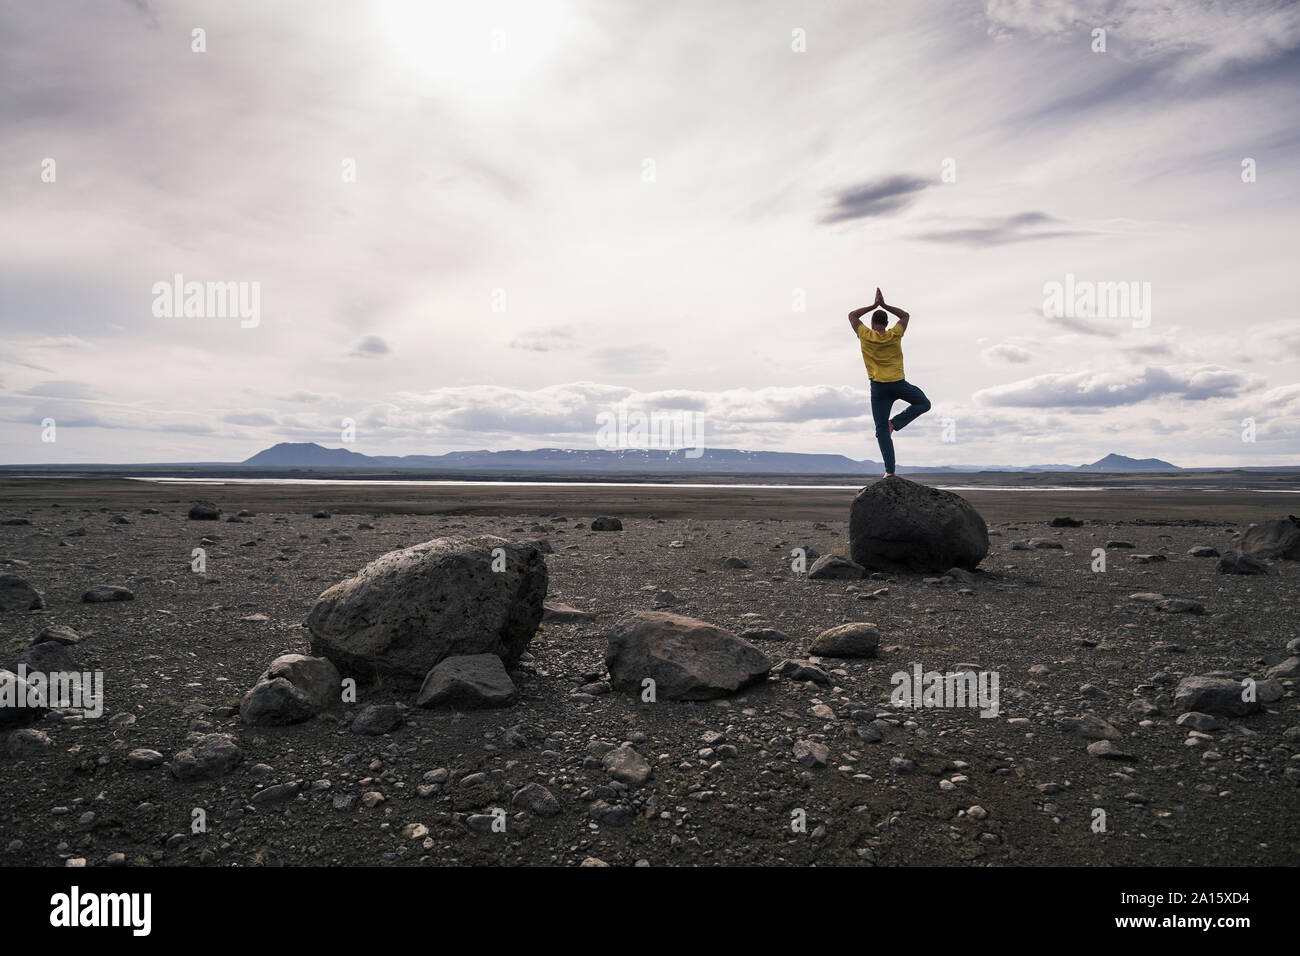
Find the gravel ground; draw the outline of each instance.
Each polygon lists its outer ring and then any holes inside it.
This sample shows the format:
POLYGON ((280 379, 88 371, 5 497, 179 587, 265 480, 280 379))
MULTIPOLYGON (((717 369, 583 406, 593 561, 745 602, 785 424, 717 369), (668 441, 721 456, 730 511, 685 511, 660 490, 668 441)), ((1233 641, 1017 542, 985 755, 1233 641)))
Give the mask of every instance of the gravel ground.
POLYGON ((1183 519, 1110 522, 1090 518, 1079 528, 1051 528, 1046 521, 991 523, 992 551, 970 583, 891 574, 886 580, 813 581, 791 569, 791 548, 847 553, 847 522, 625 518, 623 532, 591 532, 580 505, 538 516, 257 513, 237 523, 187 521, 184 509, 160 500, 157 513, 32 504, 5 508, 0 527, 0 572, 21 575, 44 594, 43 610, 0 613, 7 662, 48 624, 71 626, 83 639, 70 650, 84 668, 104 671, 105 711, 96 719, 65 711, 31 725, 49 737, 0 758, 0 861, 7 865, 589 864, 630 865, 1295 865, 1300 847, 1300 732, 1295 679, 1258 715, 1222 719, 1223 727, 1191 738, 1172 697, 1179 678, 1218 671, 1262 679, 1296 636, 1297 566, 1286 561, 1268 578, 1218 575, 1214 559, 1188 556, 1194 545, 1227 550, 1239 525, 1183 519), (352 733, 349 722, 362 706, 396 699, 365 695, 343 713, 284 728, 242 725, 237 701, 277 654, 310 651, 303 620, 316 595, 382 553, 436 537, 470 532, 549 541, 550 598, 591 613, 590 621, 542 624, 515 676, 521 701, 508 709, 460 713, 407 709, 404 727, 381 737, 352 733), (724 701, 646 703, 603 686, 605 631, 621 611, 657 607, 735 630, 774 629, 757 642, 773 661, 808 660, 808 645, 821 631, 848 622, 872 622, 882 633, 878 658, 854 660, 813 659, 827 684, 775 676, 724 701), (1000 713, 991 719, 963 708, 891 709, 891 675, 916 665, 940 672, 968 663, 999 674, 1000 713), (165 763, 137 770, 127 754, 148 748, 170 761, 192 733, 232 733, 243 757, 230 773, 206 782, 179 782, 165 763), (645 783, 622 783, 604 769, 603 755, 627 741, 651 770, 645 783), (1116 757, 1090 755, 1091 737, 1067 720, 1087 714, 1109 723, 1116 757), (1149 591, 1201 603, 1204 613, 1166 613, 1128 596, 1149 591), (129 587, 133 601, 81 604, 82 591, 99 584, 129 587), (1106 571, 1093 571, 1095 549, 1119 538, 1135 548, 1106 548, 1106 571), (1061 548, 1011 549, 1024 539, 1047 539, 1061 548), (191 570, 192 549, 206 548, 206 573, 191 570), (1166 562, 1138 564, 1131 555, 1165 554, 1166 562))

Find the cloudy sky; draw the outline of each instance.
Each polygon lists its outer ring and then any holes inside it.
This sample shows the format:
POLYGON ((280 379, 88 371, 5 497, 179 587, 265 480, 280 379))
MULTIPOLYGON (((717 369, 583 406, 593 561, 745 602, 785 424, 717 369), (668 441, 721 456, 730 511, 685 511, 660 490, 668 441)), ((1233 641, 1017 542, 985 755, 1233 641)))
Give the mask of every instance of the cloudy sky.
POLYGON ((0 1, 0 462, 238 461, 279 440, 340 446, 344 419, 355 421, 354 451, 393 454, 596 444, 598 415, 619 406, 698 415, 709 446, 847 454, 876 460, 864 368, 845 314, 872 300, 876 286, 913 316, 905 347, 907 376, 935 405, 898 440, 901 464, 1080 463, 1113 451, 1191 466, 1300 463, 1300 334, 1296 275, 1300 170, 1300 6, 1280 0, 892 2, 507 0, 175 0, 0 1), (257 321, 166 310, 154 285, 183 281, 258 284, 257 321), (1046 290, 1072 276, 1073 288, 1135 282, 1127 314, 1050 314, 1046 290))

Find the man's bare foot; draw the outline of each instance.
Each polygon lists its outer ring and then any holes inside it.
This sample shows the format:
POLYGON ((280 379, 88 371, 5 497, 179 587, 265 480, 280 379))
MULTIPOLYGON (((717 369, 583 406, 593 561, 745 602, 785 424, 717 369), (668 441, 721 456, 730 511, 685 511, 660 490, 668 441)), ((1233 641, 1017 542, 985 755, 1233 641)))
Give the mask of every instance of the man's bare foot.
POLYGON ((894 473, 886 473, 884 477, 894 477, 897 475, 894 473))

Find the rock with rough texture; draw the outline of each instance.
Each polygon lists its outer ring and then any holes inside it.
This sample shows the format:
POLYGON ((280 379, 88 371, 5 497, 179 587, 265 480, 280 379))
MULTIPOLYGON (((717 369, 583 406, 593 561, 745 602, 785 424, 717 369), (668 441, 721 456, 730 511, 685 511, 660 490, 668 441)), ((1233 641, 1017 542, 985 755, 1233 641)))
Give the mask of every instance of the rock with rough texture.
POLYGON ((457 537, 437 539, 381 556, 352 577, 326 590, 313 605, 306 622, 312 634, 312 651, 335 662, 342 672, 364 679, 417 685, 436 664, 450 657, 491 653, 512 666, 524 651, 541 621, 548 580, 545 560, 534 545, 486 535, 472 538, 457 537))
POLYGON ((817 559, 808 571, 808 578, 812 580, 857 580, 863 578, 866 574, 866 569, 862 566, 839 555, 827 554, 817 559))
POLYGON ((1183 711, 1193 711, 1212 715, 1231 716, 1241 716, 1262 710, 1262 704, 1257 700, 1242 699, 1246 689, 1243 682, 1227 678, 1203 676, 1189 676, 1178 683, 1175 695, 1176 706, 1183 711))
POLYGON ((88 589, 82 594, 81 601, 85 603, 102 603, 134 600, 134 593, 125 587, 110 585, 97 585, 88 589))
POLYGON ((806 767, 813 768, 824 767, 829 759, 829 748, 824 744, 814 741, 800 740, 793 743, 792 752, 795 760, 806 767))
POLYGON ((6 752, 9 757, 19 759, 41 755, 52 748, 53 742, 45 732, 29 728, 24 728, 15 731, 9 735, 6 741, 6 752))
POLYGON ((1219 573, 1242 575, 1258 575, 1277 574, 1276 570, 1272 568, 1250 555, 1236 551, 1230 550, 1223 554, 1216 567, 1219 573))
POLYGON ((81 668, 73 657, 70 648, 58 642, 44 642, 26 647, 18 654, 8 668, 17 673, 20 664, 25 666, 28 673, 39 672, 45 674, 79 672, 81 668))
POLYGON ((1300 657, 1293 656, 1272 667, 1267 671, 1266 676, 1271 679, 1295 679, 1300 678, 1300 657))
POLYGON ((210 520, 214 521, 219 520, 221 512, 214 502, 202 500, 192 502, 188 514, 189 520, 210 520))
POLYGON ((813 640, 808 653, 819 656, 841 658, 864 658, 875 657, 880 641, 880 633, 873 623, 850 623, 828 629, 820 634, 813 640))
POLYGON ((0 668, 0 728, 16 726, 31 722, 43 716, 48 710, 47 695, 33 695, 27 682, 15 672, 0 668))
POLYGON ((822 669, 805 661, 787 659, 782 661, 773 668, 772 673, 780 677, 785 677, 791 681, 812 682, 821 685, 830 685, 830 678, 822 669))
POLYGON ((43 628, 30 642, 34 645, 49 642, 55 642, 67 646, 77 645, 81 640, 80 636, 71 628, 65 625, 50 625, 43 628))
POLYGON ((145 748, 136 748, 128 753, 126 759, 128 767, 138 770, 149 769, 161 765, 165 760, 163 754, 156 750, 145 748))
POLYGON ((366 706, 354 719, 351 725, 352 732, 358 734, 376 736, 392 732, 404 724, 405 719, 402 709, 393 703, 366 706))
POLYGON ((608 633, 605 659, 613 687, 640 694, 643 681, 648 678, 654 680, 656 697, 677 700, 698 700, 722 697, 765 678, 773 664, 758 648, 727 630, 696 619, 664 612, 640 611, 622 614, 608 633))
POLYGON ((1176 721, 1176 725, 1200 732, 1209 732, 1222 729, 1223 725, 1219 719, 1209 714, 1192 711, 1180 715, 1176 721))
POLYGON ((556 816, 562 812, 558 802, 552 793, 546 787, 534 782, 523 786, 514 795, 511 802, 513 806, 525 809, 539 816, 556 816))
POLYGON ((867 569, 877 571, 942 572, 954 566, 972 572, 989 551, 987 524, 970 503, 958 495, 912 482, 896 476, 883 479, 865 487, 855 497, 850 510, 850 548, 853 561, 867 569))
POLYGON ((230 772, 242 760, 242 754, 232 735, 220 733, 202 735, 193 745, 175 754, 171 763, 171 771, 177 779, 186 782, 204 781, 216 779, 230 772))
POLYGON ((1114 726, 1104 719, 1092 714, 1087 714, 1080 717, 1074 717, 1064 718, 1059 721, 1059 726, 1068 733, 1075 734, 1089 740, 1113 740, 1120 739, 1122 735, 1114 726))
POLYGON ((43 599, 40 593, 24 579, 16 575, 10 574, 0 574, 0 611, 24 611, 41 609, 44 605, 43 599))
POLYGON ((1102 739, 1088 745, 1087 751, 1091 756, 1103 759, 1130 761, 1138 760, 1135 756, 1125 751, 1109 739, 1102 739))
POLYGON ((503 707, 514 704, 518 697, 518 692, 499 657, 491 653, 446 658, 429 671, 416 700, 417 706, 428 708, 448 706, 464 709, 503 707))
POLYGON ((341 703, 341 676, 335 666, 328 659, 297 654, 287 654, 276 658, 255 684, 245 695, 240 704, 240 718, 250 725, 276 726, 303 722, 341 703))
POLYGON ((1238 542, 1238 551, 1257 559, 1269 559, 1300 560, 1300 519, 1292 514, 1282 518, 1274 519, 1250 526, 1241 536, 1238 542))
POLYGON ((643 756, 630 746, 624 745, 615 748, 606 753, 602 762, 603 767, 608 774, 615 779, 631 786, 639 786, 647 782, 652 774, 652 769, 643 756))
POLYGON ((603 516, 593 519, 590 526, 592 531, 623 531, 622 521, 619 518, 607 516, 603 516))

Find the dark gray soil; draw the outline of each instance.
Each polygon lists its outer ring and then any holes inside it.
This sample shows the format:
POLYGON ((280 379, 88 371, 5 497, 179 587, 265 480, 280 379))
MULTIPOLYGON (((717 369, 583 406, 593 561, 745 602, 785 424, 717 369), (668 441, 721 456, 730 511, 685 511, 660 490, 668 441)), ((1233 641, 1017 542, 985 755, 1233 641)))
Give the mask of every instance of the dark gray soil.
MULTIPOLYGON (((7 502, 0 517, 32 523, 0 526, 0 573, 20 574, 44 594, 44 610, 0 614, 5 664, 45 625, 70 625, 83 639, 71 652, 83 667, 105 672, 106 702, 102 717, 40 720, 53 746, 31 757, 0 756, 0 863, 102 866, 120 852, 128 865, 578 864, 591 857, 612 864, 1295 865, 1300 847, 1300 794, 1295 681, 1284 681, 1285 697, 1189 746, 1171 695, 1180 677, 1219 671, 1262 679, 1296 635, 1297 565, 1284 561, 1270 577, 1220 576, 1214 560, 1186 555, 1195 544, 1228 550, 1234 525, 1211 510, 1165 525, 1157 509, 1127 502, 1145 521, 1099 520, 1092 497, 1077 529, 989 516, 993 548, 973 582, 926 583, 919 575, 858 582, 810 581, 790 568, 792 547, 847 553, 847 491, 840 520, 664 519, 588 508, 583 489, 557 490, 545 514, 499 516, 348 513, 333 502, 331 518, 277 512, 260 490, 257 514, 238 523, 187 521, 188 491, 154 488, 159 514, 140 514, 147 502, 7 502), (344 714, 284 728, 243 726, 233 708, 274 656, 310 648, 302 621, 318 593, 384 552, 439 536, 472 532, 549 541, 550 597, 596 614, 591 622, 542 625, 515 676, 521 701, 509 709, 460 713, 407 709, 405 726, 379 738, 351 733, 350 720, 366 703, 394 703, 393 695, 366 694, 344 714), (620 693, 574 693, 604 678, 603 633, 619 611, 659 607, 733 629, 776 628, 789 638, 760 644, 773 661, 799 658, 820 631, 846 622, 873 621, 883 636, 878 660, 820 660, 830 685, 775 678, 721 702, 650 704, 620 693), (970 662, 1000 674, 1001 714, 991 719, 961 708, 902 711, 882 717, 883 741, 870 743, 857 734, 869 718, 889 710, 890 675, 916 663, 937 672, 970 662), (171 759, 192 731, 232 733, 244 757, 231 773, 210 782, 180 783, 167 765, 133 770, 126 754, 147 747, 171 759), (1127 759, 1096 758, 1059 720, 1091 713, 1112 723, 1127 759), (639 787, 618 783, 601 766, 600 754, 627 740, 649 761, 654 774, 639 787), (511 805, 513 795, 529 782, 549 789, 561 811, 551 817, 511 805), (1150 591, 1201 602, 1205 614, 1163 613, 1128 596, 1150 591), (83 605, 80 594, 94 585, 122 585, 134 591, 133 601, 83 605), (795 742, 823 743, 830 753, 825 767, 796 761, 795 742), (600 513, 621 514, 621 533, 578 529, 600 513), (1107 550, 1107 571, 1095 573, 1093 550, 1121 538, 1137 547, 1107 550), (1061 550, 1009 550, 1012 540, 1054 538, 1061 550), (194 574, 190 555, 206 534, 207 571, 194 574), (481 832, 495 807, 505 811, 505 832, 481 832), (1163 563, 1136 564, 1134 554, 1167 554, 1163 563), (1160 708, 1147 718, 1131 706, 1140 699, 1160 708), (206 816, 207 832, 191 832, 196 808, 206 816), (1093 832, 1097 807, 1106 812, 1106 832, 1093 832), (807 832, 791 830, 801 810, 807 832), (723 568, 730 555, 749 568, 723 568)), ((225 488, 219 502, 228 510, 241 491, 225 488)))

